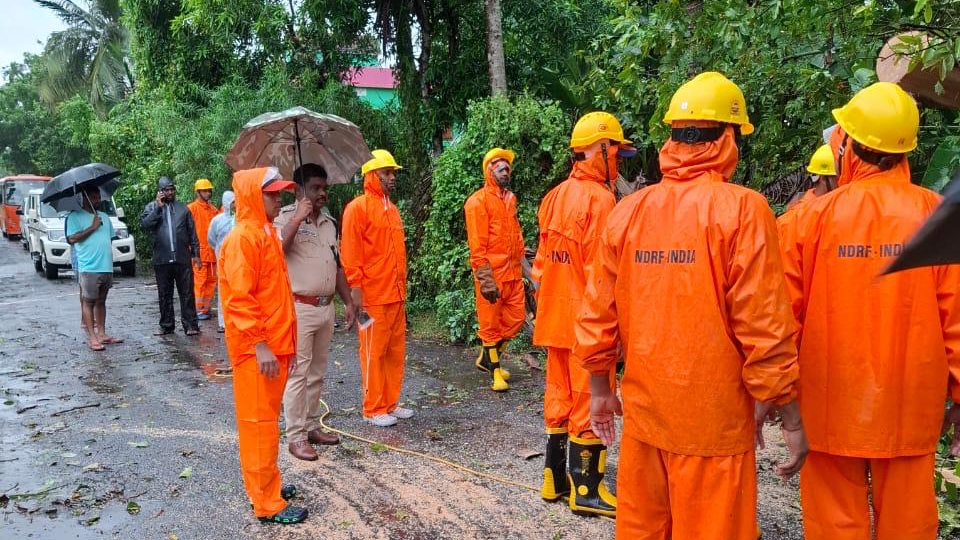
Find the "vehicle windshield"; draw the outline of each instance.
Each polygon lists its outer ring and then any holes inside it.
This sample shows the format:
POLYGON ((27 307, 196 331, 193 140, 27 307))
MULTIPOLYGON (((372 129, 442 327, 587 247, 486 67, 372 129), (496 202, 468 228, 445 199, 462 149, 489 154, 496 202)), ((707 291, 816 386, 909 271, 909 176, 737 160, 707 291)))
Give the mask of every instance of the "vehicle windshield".
POLYGON ((45 182, 41 180, 9 180, 3 184, 3 203, 10 205, 21 205, 26 194, 33 189, 44 188, 45 182))
POLYGON ((50 204, 46 203, 41 203, 41 218, 54 218, 58 217, 58 213, 56 209, 53 208, 50 204))

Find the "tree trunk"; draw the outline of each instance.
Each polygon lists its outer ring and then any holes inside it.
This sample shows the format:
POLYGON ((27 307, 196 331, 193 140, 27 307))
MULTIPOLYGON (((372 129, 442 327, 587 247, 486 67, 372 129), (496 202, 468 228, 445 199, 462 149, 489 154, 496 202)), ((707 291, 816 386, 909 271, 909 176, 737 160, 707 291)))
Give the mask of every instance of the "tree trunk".
POLYGON ((507 89, 503 41, 502 18, 500 0, 485 0, 486 23, 487 33, 487 53, 491 90, 492 95, 504 94, 507 89))

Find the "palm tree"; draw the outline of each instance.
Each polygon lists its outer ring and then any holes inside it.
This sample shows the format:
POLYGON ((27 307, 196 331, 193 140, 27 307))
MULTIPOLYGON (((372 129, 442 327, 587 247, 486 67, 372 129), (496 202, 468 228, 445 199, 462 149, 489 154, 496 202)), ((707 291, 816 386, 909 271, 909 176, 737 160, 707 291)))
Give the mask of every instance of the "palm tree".
POLYGON ((86 10, 73 0, 34 0, 37 4, 54 12, 68 26, 65 30, 52 33, 47 41, 44 57, 45 72, 40 75, 40 96, 44 102, 51 105, 59 103, 75 95, 86 94, 91 104, 102 114, 113 104, 121 100, 134 86, 129 49, 129 33, 121 23, 122 11, 119 0, 84 0, 86 10))

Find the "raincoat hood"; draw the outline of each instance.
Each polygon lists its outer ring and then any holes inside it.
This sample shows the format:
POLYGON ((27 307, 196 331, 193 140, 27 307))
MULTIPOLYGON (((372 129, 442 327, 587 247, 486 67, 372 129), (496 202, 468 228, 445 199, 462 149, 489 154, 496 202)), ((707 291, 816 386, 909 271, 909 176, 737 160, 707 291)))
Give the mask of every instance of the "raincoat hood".
POLYGON ((612 189, 618 175, 617 161, 616 154, 612 157, 606 155, 606 167, 604 164, 605 159, 602 153, 598 152, 591 157, 583 160, 575 160, 569 177, 584 181, 592 181, 600 183, 607 187, 612 189))
MULTIPOLYGON (((661 171, 663 175, 663 180, 684 181, 691 180, 705 174, 713 176, 720 181, 730 181, 735 171, 739 156, 739 152, 736 145, 733 126, 728 126, 718 140, 694 144, 689 144, 669 139, 662 148, 659 157, 661 171)), ((707 122, 674 123, 674 127, 685 127, 689 125, 700 127, 713 127, 717 123, 707 122)))
POLYGON ((484 187, 494 193, 499 195, 502 192, 510 191, 509 188, 501 188, 494 177, 492 171, 489 170, 489 167, 485 167, 483 171, 485 181, 484 183, 484 187))
POLYGON ((232 210, 233 212, 235 200, 235 195, 233 191, 228 190, 223 193, 221 198, 222 204, 222 210, 224 214, 230 214, 232 210))
POLYGON ((158 181, 158 189, 162 190, 163 189, 174 186, 174 182, 170 178, 166 177, 161 177, 158 181))
POLYGON ((232 187, 235 195, 237 223, 250 222, 258 226, 268 224, 268 222, 263 203, 261 185, 267 180, 280 177, 278 169, 272 167, 238 171, 233 175, 232 187))
POLYGON ((878 179, 885 178, 895 180, 905 180, 909 182, 911 177, 908 159, 904 158, 895 166, 889 170, 883 171, 877 166, 866 162, 856 155, 853 149, 853 139, 847 136, 842 127, 837 126, 833 131, 830 137, 829 144, 834 156, 843 155, 839 158, 837 185, 839 187, 852 182, 870 179, 878 179))
POLYGON ((364 176, 364 193, 378 197, 384 197, 385 195, 381 182, 375 171, 368 171, 364 176))

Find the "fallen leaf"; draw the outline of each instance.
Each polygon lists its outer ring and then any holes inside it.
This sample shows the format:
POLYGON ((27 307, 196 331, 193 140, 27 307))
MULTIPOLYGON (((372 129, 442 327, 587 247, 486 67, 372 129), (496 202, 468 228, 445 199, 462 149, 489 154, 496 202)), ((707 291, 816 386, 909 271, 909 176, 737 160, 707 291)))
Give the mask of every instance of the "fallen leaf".
POLYGON ((182 472, 179 474, 179 478, 188 478, 192 476, 192 466, 187 466, 189 467, 184 468, 182 472))
POLYGON ((370 445, 371 449, 376 452, 383 452, 388 450, 387 446, 381 443, 374 443, 370 445))
POLYGON ((70 452, 65 452, 61 454, 61 457, 68 459, 77 457, 77 454, 70 452))
POLYGON ((181 450, 181 455, 185 457, 188 457, 194 454, 194 450, 188 449, 184 449, 186 450, 181 450))
POLYGON ((95 462, 83 467, 83 471, 97 471, 101 469, 101 467, 100 463, 96 462, 95 462))
POLYGON ((515 454, 525 460, 529 460, 535 457, 544 456, 542 451, 533 450, 529 449, 521 448, 515 454))
POLYGON ((132 515, 136 515, 140 513, 141 508, 139 504, 134 501, 129 501, 126 508, 127 512, 132 515))
POLYGON ((169 536, 169 540, 179 540, 178 536, 175 534, 171 533, 169 536))
POLYGON ((149 446, 149 443, 144 441, 134 442, 133 441, 126 443, 130 446, 136 448, 145 448, 149 446))
POLYGON ((426 430, 425 435, 429 440, 434 441, 438 441, 443 439, 442 435, 441 435, 437 432, 436 431, 431 429, 431 430, 426 430))
POLYGON ((95 515, 85 521, 86 525, 92 525, 96 523, 100 520, 100 515, 95 515))

